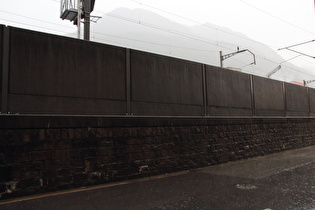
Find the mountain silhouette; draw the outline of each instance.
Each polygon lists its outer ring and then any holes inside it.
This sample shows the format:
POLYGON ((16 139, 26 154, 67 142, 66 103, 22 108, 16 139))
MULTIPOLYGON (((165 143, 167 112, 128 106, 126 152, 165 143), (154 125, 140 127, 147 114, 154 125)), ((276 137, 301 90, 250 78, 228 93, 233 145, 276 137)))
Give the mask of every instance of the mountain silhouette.
POLYGON ((216 66, 220 65, 219 52, 222 51, 223 55, 241 50, 247 49, 255 55, 256 65, 252 65, 254 58, 248 51, 241 53, 223 61, 223 67, 228 68, 238 69, 243 72, 265 77, 270 72, 284 62, 281 69, 270 77, 273 79, 288 81, 303 81, 303 79, 315 79, 306 70, 285 61, 277 52, 267 45, 260 43, 241 33, 233 31, 227 28, 212 24, 212 23, 196 24, 192 26, 184 25, 155 13, 144 9, 136 9, 118 8, 103 16, 101 20, 93 26, 91 33, 91 40, 93 41, 134 49, 174 57, 198 62, 216 66))

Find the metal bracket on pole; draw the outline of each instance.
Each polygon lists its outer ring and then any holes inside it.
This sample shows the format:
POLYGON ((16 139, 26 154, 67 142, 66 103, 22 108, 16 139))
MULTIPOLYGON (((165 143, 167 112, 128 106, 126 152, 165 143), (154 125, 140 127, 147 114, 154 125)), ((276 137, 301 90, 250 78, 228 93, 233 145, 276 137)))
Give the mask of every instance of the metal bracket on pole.
POLYGON ((315 82, 315 80, 303 80, 303 81, 304 86, 308 85, 307 84, 315 82))
POLYGON ((281 65, 279 65, 269 73, 266 75, 269 79, 271 75, 272 75, 281 69, 281 65))
POLYGON ((223 61, 237 54, 242 53, 247 51, 253 55, 253 57, 254 61, 250 64, 256 65, 256 61, 255 54, 251 52, 251 51, 247 49, 241 50, 239 50, 239 47, 236 52, 231 53, 224 55, 222 55, 222 51, 220 51, 220 67, 223 67, 223 61))
POLYGON ((103 17, 100 16, 94 16, 90 15, 90 22, 96 23, 96 22, 103 17))
POLYGON ((293 45, 286 47, 280 48, 277 50, 282 50, 284 49, 297 53, 301 55, 315 59, 315 56, 313 56, 300 52, 296 50, 290 49, 290 48, 305 44, 312 42, 314 42, 315 40, 311 40, 309 41, 293 45))
POLYGON ((287 60, 281 62, 280 65, 279 64, 276 68, 266 75, 269 79, 271 76, 272 75, 278 71, 282 68, 281 64, 287 62, 296 58, 302 55, 298 55, 296 56, 295 56, 287 60))

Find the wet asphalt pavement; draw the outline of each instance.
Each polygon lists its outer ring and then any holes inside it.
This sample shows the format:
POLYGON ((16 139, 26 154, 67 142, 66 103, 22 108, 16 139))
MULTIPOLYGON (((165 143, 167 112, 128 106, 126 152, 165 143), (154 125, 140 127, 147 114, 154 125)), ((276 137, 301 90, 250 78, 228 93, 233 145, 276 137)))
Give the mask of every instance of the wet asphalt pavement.
POLYGON ((50 194, 21 198, 16 200, 0 201, 0 210, 13 209, 65 209, 69 210, 74 209, 152 209, 156 210, 165 209, 240 209, 244 210, 248 209, 252 210, 303 209, 315 209, 315 146, 279 153, 261 157, 203 168, 188 172, 183 172, 145 179, 135 180, 119 183, 50 194))

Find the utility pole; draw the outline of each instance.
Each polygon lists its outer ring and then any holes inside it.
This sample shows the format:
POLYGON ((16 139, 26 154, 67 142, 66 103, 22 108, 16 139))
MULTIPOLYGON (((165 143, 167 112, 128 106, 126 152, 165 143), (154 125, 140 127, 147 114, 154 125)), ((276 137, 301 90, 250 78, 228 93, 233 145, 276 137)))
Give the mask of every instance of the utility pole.
POLYGON ((86 40, 90 40, 90 21, 91 5, 91 0, 83 0, 84 6, 83 4, 84 10, 84 39, 86 40))
POLYGON ((77 5, 78 9, 77 7, 78 12, 77 13, 77 35, 79 40, 81 37, 81 26, 80 28, 81 24, 81 20, 80 22, 81 18, 82 9, 81 4, 81 0, 77 0, 77 5))
POLYGON ((82 38, 81 37, 81 21, 82 17, 84 19, 83 24, 84 22, 84 39, 86 40, 90 40, 90 22, 98 22, 96 21, 102 17, 96 16, 92 16, 90 15, 94 8, 95 0, 77 0, 77 5, 75 5, 76 0, 70 1, 72 0, 61 0, 61 11, 60 18, 64 20, 65 19, 69 20, 72 22, 73 20, 74 25, 77 25, 77 31, 78 39, 82 38))
POLYGON ((220 51, 220 66, 222 69, 223 65, 223 59, 224 61, 222 51, 220 51))

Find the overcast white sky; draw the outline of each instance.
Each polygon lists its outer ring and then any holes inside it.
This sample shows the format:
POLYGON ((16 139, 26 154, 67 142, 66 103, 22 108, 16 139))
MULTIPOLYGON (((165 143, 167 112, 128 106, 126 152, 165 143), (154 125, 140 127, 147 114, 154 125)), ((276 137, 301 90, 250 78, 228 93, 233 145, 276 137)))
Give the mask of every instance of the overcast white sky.
MULTIPOLYGON (((227 27, 235 31, 240 32, 255 40, 270 46, 275 49, 315 39, 315 17, 314 0, 209 0, 149 0, 96 0, 94 15, 103 15, 119 7, 134 8, 140 8, 150 10, 180 23, 188 25, 194 25, 207 22, 217 25, 227 27), (179 16, 186 17, 181 19, 179 16), (186 20, 189 19, 194 21, 186 20)), ((60 0, 0 0, 0 24, 8 25, 31 29, 58 34, 64 34, 73 33, 76 28, 68 21, 63 21, 59 18, 60 12, 60 0)), ((315 57, 315 42, 310 44, 303 46, 303 51, 315 57)), ((285 50, 281 54, 286 58, 294 57, 295 53, 284 52, 285 50)), ((305 58, 306 65, 315 65, 315 61, 305 58)))

